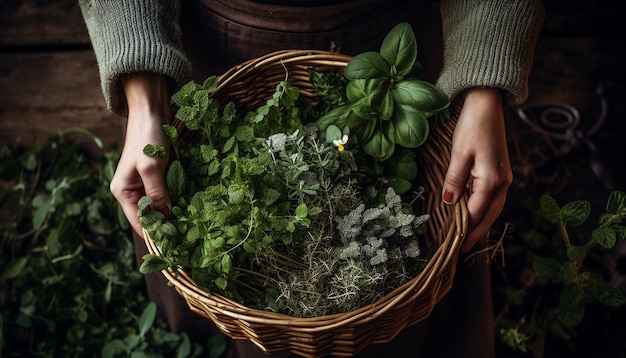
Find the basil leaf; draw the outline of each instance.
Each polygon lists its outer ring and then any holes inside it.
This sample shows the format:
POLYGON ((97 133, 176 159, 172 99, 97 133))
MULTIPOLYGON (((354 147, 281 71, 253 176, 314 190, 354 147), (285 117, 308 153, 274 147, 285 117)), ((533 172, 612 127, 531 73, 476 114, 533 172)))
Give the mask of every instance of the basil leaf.
POLYGON ((405 179, 409 181, 413 181, 417 177, 418 171, 418 167, 417 163, 415 159, 415 152, 408 150, 403 150, 396 154, 392 160, 391 165, 391 169, 394 176, 405 179))
POLYGON ((380 117, 384 120, 390 120, 394 112, 394 101, 390 90, 387 90, 384 95, 383 98, 382 102, 379 107, 378 111, 380 115, 380 117))
POLYGON ((417 44, 415 36, 411 27, 408 23, 404 22, 397 25, 389 32, 383 41, 380 50, 381 55, 393 68, 394 66, 397 76, 405 77, 412 69, 417 57, 417 44))
POLYGON ((397 194, 401 195, 406 193, 411 189, 412 185, 411 181, 409 181, 403 178, 397 177, 393 177, 389 178, 389 185, 394 189, 394 190, 397 194))
POLYGON ((371 84, 368 80, 364 79, 356 79, 349 82, 346 88, 346 94, 349 101, 353 104, 363 98, 367 97, 369 90, 368 86, 371 86, 371 84))
POLYGON ((350 131, 354 133, 358 139, 360 143, 365 143, 369 141, 376 128, 377 121, 364 119, 355 114, 352 112, 347 118, 346 124, 350 129, 350 131))
POLYGON ((369 101, 367 97, 364 97, 352 103, 351 110, 359 117, 363 119, 370 120, 374 119, 375 117, 369 101))
POLYGON ((385 85, 385 81, 381 79, 356 79, 358 80, 353 80, 347 85, 346 92, 348 98, 352 105, 352 110, 360 117, 368 119, 373 117, 381 112, 382 105, 388 93, 388 86, 385 85))
POLYGON ((316 121, 321 133, 325 132, 329 125, 334 125, 340 128, 344 127, 346 124, 346 119, 351 112, 351 105, 344 105, 331 110, 321 117, 316 121))
POLYGON ((383 56, 377 52, 369 51, 354 56, 345 68, 345 75, 349 80, 359 79, 389 78, 390 66, 383 56))
POLYGON ((425 117, 423 113, 412 106, 403 104, 397 104, 395 110, 395 141, 397 144, 407 148, 414 148, 422 145, 428 136, 429 132, 429 126, 427 118, 425 117))
POLYGON ((446 108, 449 106, 449 100, 443 91, 436 86, 428 82, 416 79, 407 79, 398 82, 391 90, 391 93, 395 102, 399 104, 403 104, 410 105, 420 110, 427 118, 433 115, 437 112, 446 108))
POLYGON ((395 143, 392 137, 388 136, 388 133, 393 133, 393 124, 390 120, 383 123, 383 128, 379 128, 379 130, 375 130, 371 137, 367 142, 363 144, 362 149, 368 154, 376 158, 383 160, 388 159, 392 155, 394 151, 395 143))

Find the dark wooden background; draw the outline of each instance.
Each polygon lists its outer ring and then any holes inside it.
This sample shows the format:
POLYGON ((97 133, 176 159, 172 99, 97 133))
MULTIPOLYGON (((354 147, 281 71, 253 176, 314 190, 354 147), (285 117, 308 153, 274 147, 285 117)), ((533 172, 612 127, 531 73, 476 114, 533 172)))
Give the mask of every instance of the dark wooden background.
MULTIPOLYGON (((570 130, 569 139, 550 138, 545 132, 529 131, 515 110, 506 113, 512 133, 512 158, 515 167, 516 181, 513 185, 532 187, 538 192, 568 193, 572 197, 605 201, 608 190, 626 188, 625 142, 626 126, 625 50, 623 30, 624 16, 613 1, 571 0, 545 1, 546 20, 538 42, 530 83, 530 96, 523 112, 531 116, 549 108, 567 108, 578 112, 582 124, 570 130), (542 168, 532 167, 551 154, 558 163, 569 162, 568 167, 560 167, 543 176, 532 174, 542 168), (588 133, 602 117, 604 121, 592 135, 588 133), (534 157, 533 148, 540 148, 539 158, 534 157), (596 146, 593 152, 585 142, 596 146), (607 111, 602 111, 603 100, 607 111)), ((106 148, 120 139, 122 131, 120 118, 107 111, 101 92, 96 61, 78 6, 73 0, 0 0, 0 148, 10 142, 34 146, 55 131, 76 127, 88 129, 103 140, 106 148)), ((624 267, 617 275, 618 284, 626 288, 624 267)), ((93 150, 97 150, 85 136, 76 136, 93 150)), ((626 248, 621 255, 625 262, 626 248)))
MULTIPOLYGON (((32 145, 39 142, 51 132, 74 126, 78 126, 91 130, 108 144, 120 138, 119 118, 106 111, 100 88, 96 62, 79 9, 74 0, 0 0, 0 146, 10 141, 32 145)), ((544 102, 564 102, 575 106, 586 119, 595 117, 600 109, 595 87, 607 84, 614 100, 611 104, 614 113, 623 115, 625 38, 620 33, 621 18, 612 1, 560 0, 546 2, 546 21, 537 48, 533 72, 531 76, 529 103, 544 102)))

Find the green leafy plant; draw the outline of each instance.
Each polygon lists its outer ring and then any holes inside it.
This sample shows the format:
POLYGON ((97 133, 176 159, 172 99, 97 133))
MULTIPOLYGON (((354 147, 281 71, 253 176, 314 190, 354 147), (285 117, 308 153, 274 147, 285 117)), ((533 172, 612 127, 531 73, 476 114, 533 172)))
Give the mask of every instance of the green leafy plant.
POLYGON ((209 352, 205 351, 202 346, 195 342, 191 342, 186 333, 175 333, 167 331, 155 324, 157 317, 157 308, 155 303, 150 302, 144 309, 137 323, 137 331, 129 334, 123 338, 117 338, 110 341, 105 344, 102 350, 101 358, 128 357, 139 358, 143 357, 147 358, 152 357, 174 357, 178 358, 195 357, 204 357, 208 353, 208 357, 219 357, 227 348, 227 338, 223 335, 215 335, 208 339, 209 352))
POLYGON ((506 287, 505 296, 508 302, 497 320, 500 330, 500 338, 509 347, 523 352, 532 351, 535 357, 543 357, 545 341, 549 335, 569 340, 574 334, 575 327, 581 324, 585 317, 586 307, 595 303, 614 309, 623 305, 626 301, 621 291, 606 281, 602 274, 586 265, 586 260, 591 252, 597 250, 609 250, 626 237, 626 195, 621 191, 613 191, 608 198, 605 212, 601 214, 588 239, 579 243, 571 238, 573 228, 579 227, 589 219, 591 209, 589 201, 583 200, 573 201, 561 206, 550 195, 542 195, 539 202, 541 215, 536 227, 523 233, 525 239, 530 245, 530 250, 525 252, 527 259, 527 269, 523 272, 522 281, 523 285, 519 287, 506 287), (516 320, 512 312, 516 307, 523 308, 532 307, 532 311, 522 311, 523 315, 516 320))
MULTIPOLYGON (((9 145, 0 150, 0 184, 3 188, 0 203, 0 357, 82 357, 113 356, 110 347, 120 341, 133 346, 133 356, 169 356, 178 351, 178 357, 195 356, 201 350, 219 346, 188 342, 184 335, 169 332, 163 319, 152 315, 153 309, 144 294, 142 276, 137 270, 129 224, 108 189, 120 151, 118 146, 94 155, 67 137, 72 133, 88 134, 98 146, 101 141, 85 130, 73 128, 51 136, 35 149, 9 145), (139 319, 141 328, 137 331, 138 313, 145 309, 150 310, 139 319)), ((129 350, 114 356, 130 356, 129 350)))
POLYGON ((415 148, 423 144, 428 136, 429 128, 428 118, 438 114, 447 119, 449 102, 448 98, 439 88, 419 77, 420 64, 417 60, 417 43, 411 27, 408 23, 401 23, 394 27, 384 39, 379 52, 371 51, 359 54, 352 59, 346 67, 345 74, 349 81, 346 90, 348 103, 331 110, 316 122, 324 132, 331 124, 340 128, 347 127, 355 134, 363 151, 376 158, 387 159, 393 155, 396 144, 406 148, 415 148))

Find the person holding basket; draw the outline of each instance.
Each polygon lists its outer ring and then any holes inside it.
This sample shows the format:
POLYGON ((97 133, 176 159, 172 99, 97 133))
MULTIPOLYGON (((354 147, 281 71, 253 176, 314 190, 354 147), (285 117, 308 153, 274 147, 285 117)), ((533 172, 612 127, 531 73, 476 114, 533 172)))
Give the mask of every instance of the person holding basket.
MULTIPOLYGON (((220 73, 247 60, 283 49, 328 49, 333 43, 341 53, 352 55, 377 48, 385 34, 397 23, 406 21, 416 29, 421 64, 452 102, 463 103, 453 136, 450 164, 442 186, 441 199, 445 204, 455 204, 470 182, 468 202, 469 223, 453 288, 427 320, 404 330, 391 343, 368 346, 358 356, 387 356, 466 357, 493 357, 495 353, 492 310, 488 261, 474 258, 470 263, 465 260, 472 250, 481 246, 505 204, 507 191, 513 179, 508 155, 504 113, 505 108, 525 103, 528 95, 528 82, 537 38, 543 22, 544 10, 540 0, 452 0, 407 2, 399 0, 214 0, 173 1, 157 0, 135 1, 79 0, 98 62, 102 89, 109 109, 126 119, 124 148, 110 187, 134 230, 138 263, 147 251, 137 213, 139 198, 145 195, 153 200, 152 208, 170 216, 171 204, 165 183, 166 158, 143 155, 145 144, 168 146, 161 126, 170 116, 170 97, 176 89, 191 79, 201 81, 210 74, 220 73)), ((146 280, 150 299, 156 302, 173 330, 187 332, 195 338, 218 330, 209 321, 192 313, 182 299, 161 275, 147 275, 146 280)), ((233 357, 263 356, 264 352, 249 342, 233 341, 229 353, 233 357)))

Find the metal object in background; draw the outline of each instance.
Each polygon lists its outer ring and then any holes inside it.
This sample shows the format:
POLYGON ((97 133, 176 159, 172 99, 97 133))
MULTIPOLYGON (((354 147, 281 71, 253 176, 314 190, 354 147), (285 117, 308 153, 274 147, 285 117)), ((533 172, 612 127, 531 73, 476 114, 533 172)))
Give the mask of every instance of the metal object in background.
POLYGON ((597 147, 592 138, 605 123, 608 111, 608 106, 606 97, 605 86, 601 85, 596 88, 600 103, 600 112, 598 117, 594 120, 586 117, 585 122, 586 126, 581 126, 581 117, 578 109, 569 104, 560 102, 548 103, 531 103, 520 106, 515 110, 518 117, 534 130, 549 138, 557 149, 549 154, 547 160, 550 161, 567 156, 574 151, 579 151, 586 148, 589 152, 589 161, 592 172, 603 184, 606 189, 611 190, 615 188, 613 177, 609 171, 597 147))

